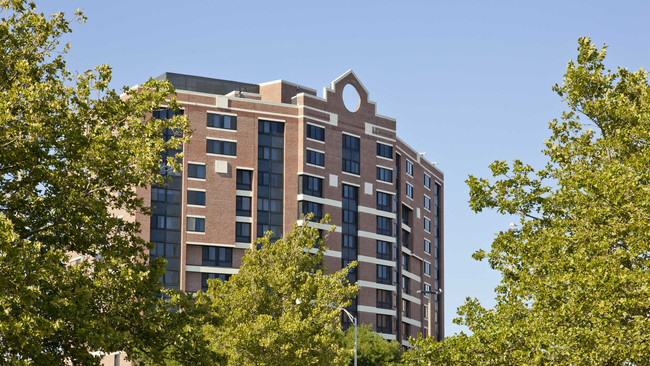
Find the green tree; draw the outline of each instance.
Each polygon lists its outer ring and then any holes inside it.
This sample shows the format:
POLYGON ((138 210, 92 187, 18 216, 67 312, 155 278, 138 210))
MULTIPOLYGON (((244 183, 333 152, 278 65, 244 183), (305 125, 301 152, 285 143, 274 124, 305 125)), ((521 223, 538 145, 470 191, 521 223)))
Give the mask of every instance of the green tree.
POLYGON ((212 325, 206 326, 205 332, 216 352, 227 354, 229 365, 344 365, 351 350, 340 347, 342 334, 340 320, 341 308, 348 305, 357 292, 356 286, 350 285, 346 278, 351 266, 330 274, 323 265, 327 247, 318 230, 307 226, 308 220, 300 226, 296 226, 281 239, 271 244, 270 232, 263 238, 258 239, 254 248, 247 250, 238 273, 225 282, 213 279, 206 294, 200 293, 197 302, 211 305, 216 314, 224 314, 224 324, 216 327, 212 325))
MULTIPOLYGON (((372 331, 372 327, 368 325, 360 325, 357 330, 357 366, 385 366, 398 364, 401 358, 402 352, 402 347, 397 341, 388 341, 378 334, 372 331)), ((345 333, 343 344, 345 349, 354 349, 354 327, 349 327, 345 333)), ((354 366, 354 355, 350 352, 348 365, 354 366)))
POLYGON ((645 70, 631 72, 623 68, 611 71, 604 66, 605 48, 597 49, 588 38, 580 38, 577 61, 569 62, 563 83, 553 88, 569 107, 561 119, 550 122, 551 136, 545 143, 544 155, 549 159, 545 168, 537 171, 517 160, 510 165, 499 160, 491 165, 495 182, 470 176, 470 206, 476 211, 494 209, 503 214, 521 216, 519 229, 501 232, 496 237, 489 252, 478 251, 475 259, 487 258, 491 267, 502 272, 502 282, 496 289, 496 307, 486 310, 475 300, 470 300, 460 308, 458 323, 468 326, 473 335, 453 335, 440 344, 421 339, 415 343, 416 351, 407 356, 411 364, 447 364, 516 365, 547 364, 570 365, 645 365, 650 363, 650 117, 650 88, 645 70))
POLYGON ((0 5, 0 149, 0 364, 98 364, 99 360, 90 351, 109 352, 121 350, 136 358, 148 355, 153 361, 162 362, 161 348, 171 344, 178 345, 167 353, 175 357, 186 355, 189 345, 200 341, 192 338, 192 319, 198 310, 183 294, 163 293, 159 279, 164 271, 163 261, 148 262, 147 242, 139 236, 140 225, 127 217, 149 211, 135 189, 164 182, 158 172, 162 163, 169 169, 178 169, 177 160, 161 161, 161 152, 179 147, 189 136, 187 119, 179 117, 163 121, 144 117, 164 103, 174 109, 173 89, 168 83, 149 80, 137 91, 124 88, 122 96, 108 87, 112 72, 106 64, 79 75, 68 71, 64 59, 68 46, 59 44, 60 38, 71 31, 70 21, 86 21, 80 11, 70 20, 61 13, 46 16, 38 12, 34 4, 19 0, 1 0, 0 5), (177 129, 178 137, 164 142, 161 137, 164 128, 177 129), (84 259, 76 265, 68 265, 72 254, 84 259), (185 311, 169 311, 180 307, 185 311))

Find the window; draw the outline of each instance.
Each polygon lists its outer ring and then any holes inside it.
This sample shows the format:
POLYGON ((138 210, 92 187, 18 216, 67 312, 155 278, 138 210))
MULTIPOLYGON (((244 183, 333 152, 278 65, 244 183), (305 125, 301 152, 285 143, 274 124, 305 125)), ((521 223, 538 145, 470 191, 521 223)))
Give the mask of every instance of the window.
POLYGON ((236 142, 217 140, 206 139, 206 153, 207 153, 232 156, 236 156, 237 145, 236 142))
POLYGON ((251 215, 251 197, 241 196, 237 196, 236 199, 236 216, 241 216, 250 217, 251 215))
POLYGON ((424 230, 428 232, 432 231, 431 230, 431 222, 428 218, 424 218, 424 230))
POLYGON ((325 163, 324 160, 324 153, 319 152, 307 149, 307 163, 323 167, 325 163))
POLYGON ((406 339, 410 338, 410 324, 408 323, 402 322, 402 339, 406 339))
POLYGON ((376 291, 377 295, 377 301, 376 306, 379 308, 392 309, 392 291, 380 290, 379 289, 376 291))
POLYGON ((377 175, 376 180, 392 183, 393 181, 393 171, 389 169, 380 167, 377 167, 377 175))
POLYGON ((376 229, 377 234, 392 236, 392 219, 380 216, 377 216, 377 231, 376 229))
POLYGON ((201 233, 205 232, 205 218, 191 217, 187 217, 187 231, 194 232, 201 232, 201 233))
POLYGON ((325 141, 324 128, 309 124, 307 124, 307 136, 308 138, 320 141, 325 141))
POLYGON ((209 286, 208 285, 207 281, 213 279, 218 279, 224 282, 228 280, 229 279, 231 275, 229 274, 206 273, 205 273, 202 273, 201 284, 201 290, 205 292, 206 291, 207 291, 209 286))
POLYGON ((425 239, 424 240, 424 249, 425 253, 431 254, 431 242, 429 240, 425 239))
POLYGON ((376 328, 378 333, 392 334, 392 323, 393 321, 392 316, 380 314, 377 314, 376 323, 376 328))
POLYGON ((410 161, 406 160, 406 173, 412 176, 413 176, 413 165, 410 161))
POLYGON ((300 213, 306 215, 312 212, 314 216, 311 221, 320 221, 323 217, 322 208, 322 204, 306 201, 299 201, 299 207, 300 213))
POLYGON ((412 214, 412 210, 406 206, 404 204, 402 207, 402 223, 406 225, 410 225, 411 218, 412 214))
POLYGON ((377 209, 383 211, 392 212, 392 206, 393 196, 390 194, 378 191, 377 194, 377 209))
POLYGON ((181 203, 181 198, 180 191, 173 189, 166 189, 162 188, 152 187, 152 201, 155 202, 181 203))
POLYGON ((377 283, 384 284, 390 284, 392 283, 391 278, 391 267, 386 266, 382 265, 377 265, 377 283))
POLYGON ((392 243, 387 242, 378 240, 377 243, 377 253, 376 257, 379 259, 392 260, 392 252, 391 247, 392 249, 392 243))
POLYGON ((431 264, 428 262, 424 262, 424 272, 426 275, 430 275, 431 273, 431 264))
POLYGON ((188 177, 191 178, 205 179, 206 177, 206 172, 205 165, 199 164, 195 164, 189 163, 188 166, 188 177))
POLYGON ((430 210, 431 203, 431 199, 427 196, 425 194, 424 199, 424 205, 425 209, 430 210))
POLYGON ((409 294, 409 287, 410 281, 408 277, 402 276, 402 289, 403 293, 408 294, 409 294))
POLYGON ((429 296, 429 292, 431 292, 431 286, 429 284, 425 284, 424 287, 424 296, 427 297, 429 296))
POLYGON ((377 156, 379 156, 387 158, 392 159, 393 153, 393 147, 391 146, 380 143, 377 143, 377 156))
POLYGON ((236 236, 235 241, 237 242, 250 243, 251 239, 251 224, 249 223, 236 222, 236 236))
POLYGON ((220 128, 224 129, 237 130, 237 117, 235 116, 215 114, 213 113, 207 113, 207 127, 220 128))
POLYGON ((153 215, 151 221, 151 229, 163 229, 176 230, 180 230, 180 224, 181 222, 179 217, 160 215, 153 215))
POLYGON ((253 172, 249 170, 245 170, 237 169, 237 190, 245 190, 249 191, 252 190, 252 174, 253 172))
POLYGON ((406 195, 410 198, 412 199, 413 197, 413 186, 407 183, 406 186, 406 195))
POLYGON ((424 175, 424 185, 426 188, 430 188, 431 186, 431 177, 429 175, 425 174, 424 175))
POLYGON ((349 173, 356 174, 360 174, 360 139, 349 135, 343 134, 342 137, 342 170, 349 173))
POLYGON ((205 201, 206 193, 203 191, 188 190, 187 193, 187 203, 188 205, 192 205, 205 206, 205 201))
POLYGON ((402 232, 402 245, 407 248, 410 248, 410 232, 406 230, 403 229, 402 232))
POLYGON ((232 267, 233 263, 232 248, 220 247, 204 246, 202 249, 202 266, 232 267))
POLYGON ((410 317, 410 302, 404 299, 402 299, 402 316, 405 317, 410 317))
POLYGON ((408 255, 404 254, 402 254, 402 267, 403 269, 408 271, 409 269, 409 265, 410 259, 408 255))
POLYGON ((302 175, 302 193, 305 194, 318 197, 322 197, 322 179, 320 178, 310 176, 306 175, 302 175))

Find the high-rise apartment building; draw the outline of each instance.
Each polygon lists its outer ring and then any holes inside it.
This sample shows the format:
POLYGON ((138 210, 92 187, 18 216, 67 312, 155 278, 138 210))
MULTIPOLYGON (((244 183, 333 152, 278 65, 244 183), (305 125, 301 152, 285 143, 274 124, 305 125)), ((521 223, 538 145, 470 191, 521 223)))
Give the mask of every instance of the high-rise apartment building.
MULTIPOLYGON (((169 185, 139 192, 155 207, 153 217, 138 215, 145 237, 156 244, 150 255, 167 258, 167 273, 163 279, 166 286, 192 292, 207 289, 207 279, 225 279, 237 272, 242 257, 256 239, 270 229, 279 238, 301 218, 302 213, 314 213, 316 221, 328 213, 336 229, 328 238, 327 267, 336 270, 356 260, 359 266, 349 279, 358 283, 359 293, 351 308, 361 323, 373 324, 375 330, 387 339, 403 341, 420 333, 443 338, 443 296, 425 293, 443 287, 443 173, 396 136, 396 120, 376 114, 376 105, 369 100, 367 91, 351 70, 335 80, 319 98, 315 90, 281 80, 258 84, 252 84, 170 73, 160 75, 176 87, 179 101, 194 130, 192 140, 183 146, 183 173, 175 175, 169 185), (355 108, 347 108, 342 98, 345 86, 358 92, 359 102, 355 108)), ((154 117, 169 118, 172 111, 154 111, 154 117)), ((331 226, 314 222, 314 226, 327 231, 331 226)))

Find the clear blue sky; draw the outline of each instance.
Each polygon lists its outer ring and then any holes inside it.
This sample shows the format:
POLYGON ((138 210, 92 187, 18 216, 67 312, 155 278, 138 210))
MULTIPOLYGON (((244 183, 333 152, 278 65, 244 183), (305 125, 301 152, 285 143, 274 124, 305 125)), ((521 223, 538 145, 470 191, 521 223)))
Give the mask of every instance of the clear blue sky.
POLYGON ((577 38, 590 35, 597 45, 609 44, 608 65, 637 69, 650 63, 649 22, 650 2, 644 1, 377 1, 122 1, 58 0, 39 4, 46 13, 61 9, 71 14, 78 8, 84 8, 89 22, 73 26, 74 33, 63 40, 72 44, 67 66, 80 71, 105 62, 113 67, 113 87, 130 86, 167 71, 257 83, 283 79, 320 90, 348 69, 353 69, 368 90, 380 113, 398 119, 398 135, 439 166, 445 172, 446 317, 447 335, 463 329, 451 323, 457 308, 467 296, 477 297, 487 306, 493 305, 493 289, 501 278, 484 262, 474 262, 470 255, 479 248, 488 249, 496 231, 505 230, 513 219, 490 213, 475 214, 468 209, 468 190, 464 182, 468 174, 488 177, 488 164, 494 160, 511 160, 516 157, 540 167, 544 160, 539 152, 548 133, 547 122, 559 116, 564 107, 550 86, 561 81, 568 60, 576 56, 577 38))

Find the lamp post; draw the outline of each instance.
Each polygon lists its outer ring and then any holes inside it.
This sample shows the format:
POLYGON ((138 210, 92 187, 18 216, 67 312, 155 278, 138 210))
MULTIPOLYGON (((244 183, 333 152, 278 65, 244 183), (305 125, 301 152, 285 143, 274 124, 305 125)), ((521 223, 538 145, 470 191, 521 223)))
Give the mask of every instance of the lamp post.
MULTIPOLYGON (((349 318, 352 322, 354 326, 354 366, 357 366, 357 318, 350 313, 347 309, 340 307, 336 307, 330 304, 331 305, 327 305, 328 307, 335 308, 344 312, 349 318)), ((298 306, 302 302, 300 298, 296 298, 296 303, 298 306)))
POLYGON ((354 362, 354 366, 357 366, 357 318, 350 313, 347 309, 343 308, 338 308, 341 310, 348 316, 353 323, 355 332, 354 335, 354 362))
MULTIPOLYGON (((438 296, 438 295, 442 294, 443 290, 440 288, 437 290, 419 290, 418 293, 420 293, 424 295, 434 295, 438 296)), ((431 312, 432 306, 432 297, 434 296, 429 296, 429 307, 428 326, 429 332, 431 332, 432 328, 432 316, 431 312)), ((436 337, 439 342, 439 336, 438 332, 436 329, 436 337)), ((437 307, 438 301, 436 301, 436 306, 435 313, 437 314, 438 310, 437 307)))

